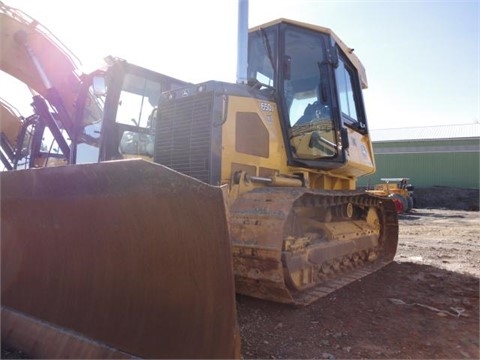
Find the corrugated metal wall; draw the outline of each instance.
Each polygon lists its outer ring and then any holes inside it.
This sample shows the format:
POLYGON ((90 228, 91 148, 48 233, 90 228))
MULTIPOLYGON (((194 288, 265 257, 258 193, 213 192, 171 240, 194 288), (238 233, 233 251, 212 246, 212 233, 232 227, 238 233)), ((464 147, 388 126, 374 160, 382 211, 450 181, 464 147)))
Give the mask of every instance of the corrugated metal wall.
POLYGON ((418 187, 441 186, 446 186, 466 188, 480 188, 480 148, 478 139, 459 140, 396 142, 373 143, 377 170, 375 174, 358 179, 358 186, 366 186, 381 183, 381 178, 390 177, 408 177, 413 185, 418 187))

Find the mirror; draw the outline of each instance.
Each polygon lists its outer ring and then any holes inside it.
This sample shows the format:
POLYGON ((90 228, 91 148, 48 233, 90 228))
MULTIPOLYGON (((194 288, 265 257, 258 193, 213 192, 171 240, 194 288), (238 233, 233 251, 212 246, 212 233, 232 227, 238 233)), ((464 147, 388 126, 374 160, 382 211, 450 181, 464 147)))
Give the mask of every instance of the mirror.
POLYGON ((328 56, 329 60, 333 67, 333 68, 337 68, 339 65, 339 58, 338 49, 336 45, 334 43, 327 51, 328 56))

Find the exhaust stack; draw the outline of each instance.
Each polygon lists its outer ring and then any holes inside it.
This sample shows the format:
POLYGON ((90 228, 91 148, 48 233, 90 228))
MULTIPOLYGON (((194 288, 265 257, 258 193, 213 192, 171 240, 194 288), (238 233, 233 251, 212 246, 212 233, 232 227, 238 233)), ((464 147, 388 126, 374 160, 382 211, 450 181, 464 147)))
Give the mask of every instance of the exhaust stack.
POLYGON ((248 79, 247 78, 248 51, 248 0, 238 0, 238 28, 237 57, 237 84, 246 84, 248 79))

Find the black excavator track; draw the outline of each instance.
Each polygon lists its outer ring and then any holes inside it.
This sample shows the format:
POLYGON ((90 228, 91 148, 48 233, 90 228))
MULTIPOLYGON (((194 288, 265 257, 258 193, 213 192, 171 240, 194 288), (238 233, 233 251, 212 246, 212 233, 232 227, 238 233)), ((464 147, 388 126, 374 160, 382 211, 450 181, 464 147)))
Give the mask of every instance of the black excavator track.
POLYGON ((356 280, 376 271, 392 261, 395 255, 398 241, 398 219, 393 202, 387 199, 353 191, 328 191, 291 188, 261 188, 241 195, 230 208, 230 224, 233 246, 233 258, 237 292, 243 294, 278 302, 299 305, 306 305, 356 280))

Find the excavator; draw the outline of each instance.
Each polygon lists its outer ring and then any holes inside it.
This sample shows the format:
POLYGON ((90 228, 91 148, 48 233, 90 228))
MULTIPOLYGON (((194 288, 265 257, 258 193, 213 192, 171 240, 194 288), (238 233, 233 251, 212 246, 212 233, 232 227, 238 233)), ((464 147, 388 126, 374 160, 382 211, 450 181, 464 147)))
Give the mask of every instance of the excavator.
POLYGON ((46 28, 20 11, 0 3, 2 47, 0 68, 30 86, 37 94, 32 99, 38 140, 50 136, 56 141, 54 161, 48 161, 52 154, 36 144, 19 156, 29 156, 30 169, 18 170, 6 155, 9 171, 1 172, 2 300, 2 340, 45 357, 60 357, 73 354, 77 357, 239 357, 240 345, 235 309, 235 293, 302 307, 392 262, 398 243, 398 219, 393 200, 356 190, 356 178, 376 171, 362 93, 367 87, 366 71, 357 56, 331 29, 282 18, 247 30, 248 2, 239 0, 238 70, 236 83, 214 81, 192 84, 110 57, 106 58, 106 66, 89 74, 79 74, 73 58, 46 28))

